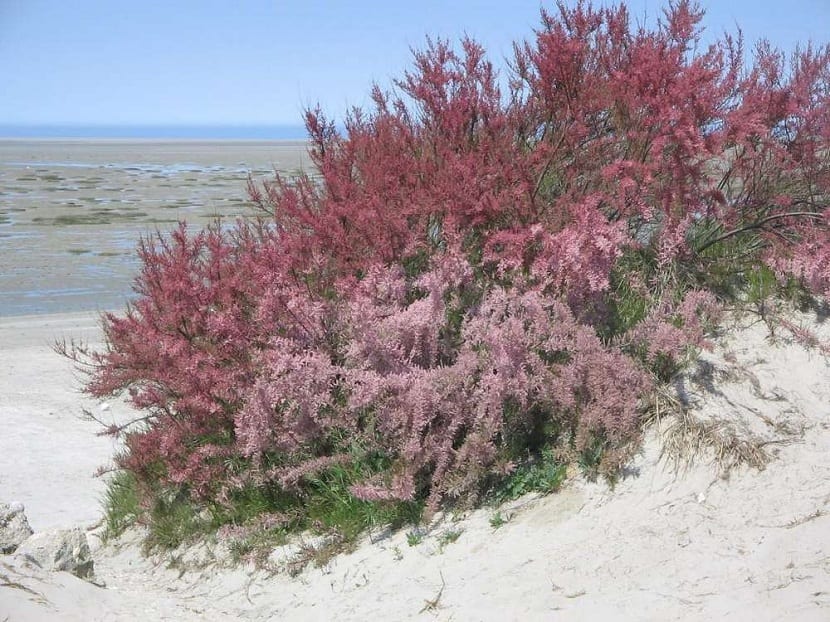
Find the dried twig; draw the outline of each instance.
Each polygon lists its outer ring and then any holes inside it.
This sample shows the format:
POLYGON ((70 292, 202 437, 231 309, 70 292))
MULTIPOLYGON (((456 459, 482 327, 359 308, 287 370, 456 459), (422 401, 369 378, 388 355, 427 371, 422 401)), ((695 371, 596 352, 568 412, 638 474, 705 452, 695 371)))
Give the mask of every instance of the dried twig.
POLYGON ((426 599, 424 607, 418 612, 421 613, 427 611, 431 611, 435 610, 438 606, 446 585, 442 572, 438 571, 441 578, 441 586, 436 596, 432 599, 426 599))

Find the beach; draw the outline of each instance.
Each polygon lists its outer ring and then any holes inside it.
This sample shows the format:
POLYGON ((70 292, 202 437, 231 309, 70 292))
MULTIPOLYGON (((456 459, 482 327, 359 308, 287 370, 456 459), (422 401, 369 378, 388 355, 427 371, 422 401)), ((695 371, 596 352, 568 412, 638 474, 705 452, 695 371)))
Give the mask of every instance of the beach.
MULTIPOLYGON (((319 542, 307 535, 271 555, 285 569, 275 574, 232 562, 226 543, 209 540, 166 553, 142 554, 140 528, 112 541, 103 539, 101 501, 106 481, 93 475, 110 464, 118 446, 82 415, 85 408, 104 421, 122 422, 134 413, 120 400, 92 400, 82 394, 83 374, 52 349, 56 342, 75 339, 103 348, 98 311, 123 309, 137 265, 133 250, 138 235, 171 228, 180 217, 200 227, 216 216, 231 218, 246 214, 245 179, 277 169, 285 173, 308 166, 302 143, 90 141, 0 141, 0 422, 0 502, 20 502, 35 533, 78 526, 86 533, 95 563, 96 584, 42 568, 21 555, 0 555, 0 621, 145 620, 707 620, 827 620, 830 614, 830 368, 827 358, 796 343, 785 330, 775 334, 754 314, 731 318, 699 363, 671 384, 690 418, 658 417, 646 426, 641 450, 616 484, 587 480, 575 468, 561 491, 547 496, 529 495, 503 506, 441 515, 418 532, 375 529, 352 551, 310 563, 296 574, 287 570, 298 556, 313 556, 319 542), (754 451, 755 464, 731 464, 728 457, 735 448, 754 451), (693 431, 700 429, 722 444, 697 443, 693 431), (684 449, 675 460, 663 450, 674 445, 684 449)), ((819 313, 793 313, 791 320, 830 341, 830 322, 819 313)))

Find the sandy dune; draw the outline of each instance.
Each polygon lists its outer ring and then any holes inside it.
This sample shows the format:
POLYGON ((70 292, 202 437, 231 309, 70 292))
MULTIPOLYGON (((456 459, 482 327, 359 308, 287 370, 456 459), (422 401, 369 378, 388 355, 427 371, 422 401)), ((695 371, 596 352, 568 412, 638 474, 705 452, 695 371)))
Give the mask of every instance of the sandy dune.
MULTIPOLYGON (((63 573, 47 573, 14 556, 0 557, 0 620, 365 620, 369 619, 478 620, 830 620, 830 367, 827 360, 782 338, 771 341, 765 324, 745 322, 722 337, 715 351, 703 355, 704 364, 675 388, 701 421, 720 421, 723 435, 752 440, 772 460, 764 470, 738 467, 727 477, 704 457, 679 472, 659 454, 674 419, 668 418, 648 430, 642 453, 615 489, 573 477, 562 492, 545 498, 526 497, 500 511, 507 523, 495 530, 490 523, 495 510, 490 507, 436 524, 420 544, 410 547, 405 533, 375 534, 353 553, 337 557, 321 568, 310 567, 294 578, 226 566, 221 546, 203 545, 150 560, 140 556, 137 531, 103 546, 91 531, 97 575, 108 586, 102 589, 63 573), (452 543, 445 533, 458 534, 452 543)), ((0 441, 0 499, 23 501, 34 528, 96 522, 101 484, 89 474, 108 457, 111 445, 93 436, 94 427, 77 419, 80 404, 69 366, 47 349, 51 337, 68 333, 95 339, 96 333, 88 315, 0 321, 0 400, 5 432, 0 441)), ((830 338, 828 322, 813 325, 830 338)))

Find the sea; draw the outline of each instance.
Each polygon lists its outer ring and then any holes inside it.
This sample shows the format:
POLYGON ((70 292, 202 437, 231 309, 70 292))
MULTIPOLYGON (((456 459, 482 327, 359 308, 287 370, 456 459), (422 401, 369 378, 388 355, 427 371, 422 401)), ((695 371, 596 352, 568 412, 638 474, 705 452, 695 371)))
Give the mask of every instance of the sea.
POLYGON ((134 296, 133 285, 140 266, 135 249, 141 237, 165 235, 182 221, 191 229, 203 228, 218 218, 226 222, 258 214, 246 195, 249 177, 259 184, 274 176, 312 172, 304 129, 288 126, 0 126, 0 317, 88 311, 121 311, 134 296))
POLYGON ((142 125, 92 125, 70 124, 32 125, 20 125, 0 124, 0 138, 81 139, 156 139, 239 140, 303 140, 308 136, 305 127, 298 125, 184 125, 164 124, 142 125))

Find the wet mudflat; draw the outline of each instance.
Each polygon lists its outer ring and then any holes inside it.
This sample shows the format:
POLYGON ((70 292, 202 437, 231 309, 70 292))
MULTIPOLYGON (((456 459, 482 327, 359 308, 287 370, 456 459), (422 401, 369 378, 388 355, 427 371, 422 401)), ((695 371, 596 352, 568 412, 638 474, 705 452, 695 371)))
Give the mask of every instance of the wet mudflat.
POLYGON ((194 227, 203 227, 218 217, 228 220, 255 214, 245 191, 249 174, 256 179, 271 177, 275 170, 287 175, 311 167, 303 141, 111 140, 0 140, 0 316, 122 308, 131 293, 131 283, 139 267, 135 249, 139 236, 169 230, 182 220, 194 227))

